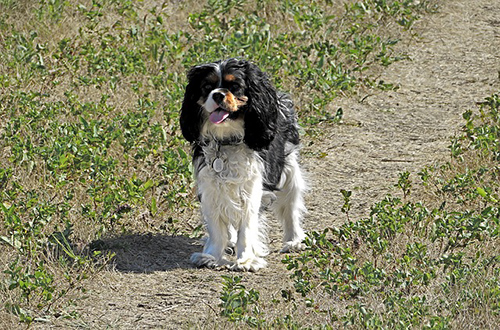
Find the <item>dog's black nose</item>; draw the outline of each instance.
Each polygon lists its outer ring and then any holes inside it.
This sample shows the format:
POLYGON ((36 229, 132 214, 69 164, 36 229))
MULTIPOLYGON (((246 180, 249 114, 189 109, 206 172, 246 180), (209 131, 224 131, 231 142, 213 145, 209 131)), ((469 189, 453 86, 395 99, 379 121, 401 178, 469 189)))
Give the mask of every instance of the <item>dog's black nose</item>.
POLYGON ((212 97, 215 103, 220 104, 224 100, 225 96, 223 93, 219 92, 216 92, 212 94, 212 97))

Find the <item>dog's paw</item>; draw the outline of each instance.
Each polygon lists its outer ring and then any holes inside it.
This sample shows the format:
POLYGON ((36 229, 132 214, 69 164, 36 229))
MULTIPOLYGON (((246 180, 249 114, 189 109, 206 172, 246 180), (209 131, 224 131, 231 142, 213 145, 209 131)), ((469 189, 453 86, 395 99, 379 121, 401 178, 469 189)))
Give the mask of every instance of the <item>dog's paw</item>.
POLYGON ((259 257, 255 257, 253 258, 239 259, 234 263, 228 267, 230 269, 236 271, 246 271, 255 272, 264 267, 267 266, 267 263, 263 258, 259 257))
POLYGON ((289 241, 284 243, 282 248, 280 252, 283 253, 295 252, 299 252, 305 250, 306 247, 302 240, 298 240, 296 241, 289 241))
POLYGON ((204 267, 213 269, 219 266, 215 257, 209 254, 203 253, 193 253, 190 258, 191 263, 195 265, 196 267, 200 268, 204 267))

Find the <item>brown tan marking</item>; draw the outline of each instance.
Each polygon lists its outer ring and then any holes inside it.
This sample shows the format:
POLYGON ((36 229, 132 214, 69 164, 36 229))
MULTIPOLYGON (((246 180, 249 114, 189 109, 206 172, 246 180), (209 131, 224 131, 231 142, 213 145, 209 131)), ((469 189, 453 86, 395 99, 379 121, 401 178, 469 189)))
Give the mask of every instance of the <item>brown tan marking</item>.
POLYGON ((235 97, 230 91, 225 94, 225 98, 223 102, 224 104, 224 108, 230 112, 234 112, 238 110, 240 106, 241 106, 245 105, 248 98, 244 96, 239 97, 235 97))
POLYGON ((233 75, 231 74, 227 74, 224 76, 224 80, 230 82, 234 81, 237 78, 233 75))

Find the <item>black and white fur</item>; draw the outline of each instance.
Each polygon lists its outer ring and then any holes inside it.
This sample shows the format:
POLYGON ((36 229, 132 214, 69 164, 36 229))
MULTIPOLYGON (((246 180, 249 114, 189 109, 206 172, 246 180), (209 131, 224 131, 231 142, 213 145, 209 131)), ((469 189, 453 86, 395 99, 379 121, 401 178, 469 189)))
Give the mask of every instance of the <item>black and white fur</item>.
POLYGON ((198 195, 201 202, 201 214, 209 234, 202 253, 194 253, 191 257, 191 262, 198 267, 210 267, 227 266, 232 269, 255 271, 267 265, 263 257, 269 253, 265 241, 264 209, 269 206, 282 224, 284 233, 282 252, 304 249, 302 242, 305 236, 301 223, 305 209, 303 196, 306 186, 298 161, 299 133, 292 102, 288 95, 276 91, 265 74, 255 65, 245 60, 230 59, 196 66, 188 72, 188 81, 180 116, 180 122, 183 135, 193 146, 193 163, 198 195), (225 257, 225 249, 229 246, 235 247, 236 263, 229 262, 225 257))

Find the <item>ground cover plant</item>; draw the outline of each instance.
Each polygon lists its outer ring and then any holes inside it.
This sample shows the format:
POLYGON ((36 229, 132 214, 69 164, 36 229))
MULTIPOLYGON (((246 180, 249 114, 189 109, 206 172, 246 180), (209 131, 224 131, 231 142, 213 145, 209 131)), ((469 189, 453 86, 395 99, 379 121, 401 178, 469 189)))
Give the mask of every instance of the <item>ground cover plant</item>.
MULTIPOLYGON (((318 135, 317 125, 340 123, 344 111, 333 106, 333 99, 364 89, 392 89, 397 87, 376 77, 387 66, 407 57, 393 50, 401 35, 410 35, 413 22, 434 8, 430 1, 271 1, 143 2, 106 0, 21 2, 0 0, 0 247, 1 273, 0 299, 3 303, 2 319, 30 324, 58 318, 79 318, 72 307, 85 292, 85 283, 112 260, 112 254, 99 251, 101 238, 132 233, 160 233, 199 236, 200 224, 191 216, 196 210, 187 145, 179 135, 178 113, 184 90, 186 69, 195 64, 235 56, 250 58, 271 75, 276 86, 295 96, 305 134, 318 135)), ((420 321, 444 326, 457 320, 465 303, 484 301, 479 294, 488 295, 492 307, 484 317, 496 317, 498 303, 493 280, 499 278, 490 249, 475 258, 491 268, 476 270, 466 247, 496 238, 493 224, 498 200, 496 186, 490 184, 498 169, 477 166, 480 162, 468 152, 471 138, 480 157, 489 157, 485 150, 495 150, 496 123, 476 127, 477 118, 472 112, 465 114, 469 136, 452 142, 455 159, 448 167, 467 169, 454 175, 444 169, 426 169, 421 173, 429 186, 440 187, 440 194, 456 197, 437 210, 409 200, 410 176, 402 174, 399 184, 403 194, 401 198, 390 197, 375 206, 371 219, 349 219, 349 192, 344 190, 346 226, 311 234, 306 254, 285 259, 298 293, 283 292, 283 301, 305 306, 324 316, 330 324, 376 326, 413 325, 420 321), (469 273, 459 267, 453 279, 459 284, 488 274, 493 291, 470 291, 478 299, 472 300, 454 283, 439 289, 451 291, 459 298, 438 303, 422 301, 421 287, 437 289, 436 284, 463 263, 469 265, 469 273), (434 241, 444 244, 440 251, 429 248, 421 221, 428 221, 430 217, 442 218, 443 227, 434 241), (340 306, 350 306, 347 315, 324 307, 317 295, 329 297, 336 294, 340 306), (422 236, 406 237, 405 230, 413 225, 422 236), (374 255, 354 259, 354 248, 374 255), (379 219, 387 219, 386 228, 379 229, 379 219), (485 224, 478 217, 478 211, 489 219, 485 224), (449 208, 450 204, 461 207, 460 212, 449 208), (392 243, 402 235, 407 241, 392 243), (373 295, 386 293, 382 301, 373 295), (450 312, 441 315, 436 306, 450 312), (381 287, 394 286, 390 293, 381 287), (396 254, 402 247, 406 254, 396 254)), ((231 321, 257 326, 301 326, 299 320, 291 315, 267 321, 259 309, 258 292, 244 287, 236 277, 226 277, 220 312, 231 321)), ((496 119, 488 113, 490 99, 484 106, 481 121, 496 119)))
POLYGON ((451 160, 443 165, 425 168, 419 174, 420 184, 427 187, 429 195, 418 201, 411 199, 412 184, 409 172, 402 173, 396 185, 401 191, 399 196, 389 196, 372 206, 370 217, 353 221, 348 219, 350 193, 343 191, 344 203, 342 210, 346 215, 346 223, 339 227, 326 228, 322 231, 310 231, 306 240, 307 250, 299 255, 286 256, 282 261, 291 272, 294 291, 282 291, 282 299, 275 304, 290 304, 291 313, 272 318, 259 305, 259 293, 240 284, 241 277, 226 277, 221 297, 220 313, 232 322, 263 328, 301 328, 301 314, 316 314, 317 323, 306 322, 308 327, 333 329, 338 327, 376 329, 382 328, 399 329, 417 328, 434 329, 465 328, 493 328, 500 323, 500 232, 499 166, 500 96, 494 94, 481 103, 478 110, 470 110, 464 113, 464 133, 451 141, 451 160))

